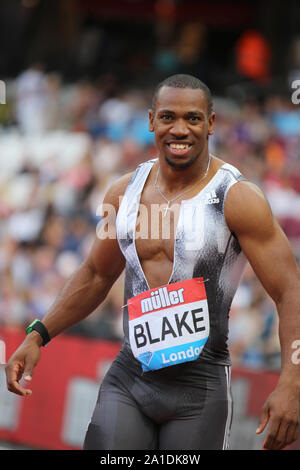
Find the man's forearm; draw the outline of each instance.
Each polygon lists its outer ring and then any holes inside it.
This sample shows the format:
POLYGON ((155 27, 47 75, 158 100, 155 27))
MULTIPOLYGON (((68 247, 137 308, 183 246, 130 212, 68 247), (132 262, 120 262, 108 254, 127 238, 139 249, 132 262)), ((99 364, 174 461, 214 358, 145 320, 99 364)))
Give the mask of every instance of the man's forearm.
POLYGON ((295 354, 295 342, 300 340, 300 311, 299 292, 299 288, 297 288, 285 293, 277 306, 279 317, 279 335, 281 347, 281 380, 293 382, 295 386, 298 386, 300 391, 300 364, 294 360, 295 354))
MULTIPOLYGON (((48 331, 51 339, 68 328, 82 320, 95 310, 98 305, 104 300, 115 279, 102 279, 93 268, 89 264, 84 262, 67 282, 58 296, 50 309, 42 320, 48 331)), ((33 336, 34 332, 30 334, 35 340, 39 336, 33 336)))

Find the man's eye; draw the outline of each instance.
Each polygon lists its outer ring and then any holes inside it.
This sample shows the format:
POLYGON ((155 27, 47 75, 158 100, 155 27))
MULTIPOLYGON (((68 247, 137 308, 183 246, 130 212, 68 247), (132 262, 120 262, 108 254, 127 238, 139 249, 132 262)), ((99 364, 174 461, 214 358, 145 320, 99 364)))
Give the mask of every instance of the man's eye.
POLYGON ((172 116, 170 115, 162 115, 160 118, 163 120, 168 120, 172 119, 172 116))
POLYGON ((202 119, 198 116, 193 116, 189 117, 190 122, 191 121, 195 121, 193 122, 198 121, 199 121, 202 119))

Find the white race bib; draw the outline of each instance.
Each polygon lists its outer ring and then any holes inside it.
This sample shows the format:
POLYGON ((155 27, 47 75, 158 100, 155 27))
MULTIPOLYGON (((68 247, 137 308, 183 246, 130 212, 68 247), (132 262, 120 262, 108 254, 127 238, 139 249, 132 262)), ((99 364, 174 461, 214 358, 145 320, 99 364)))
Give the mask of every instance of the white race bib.
POLYGON ((194 360, 198 358, 209 336, 209 313, 205 288, 203 278, 195 278, 170 284, 146 291, 128 300, 129 324, 129 339, 133 354, 141 363, 144 371, 155 370, 181 363, 194 360))

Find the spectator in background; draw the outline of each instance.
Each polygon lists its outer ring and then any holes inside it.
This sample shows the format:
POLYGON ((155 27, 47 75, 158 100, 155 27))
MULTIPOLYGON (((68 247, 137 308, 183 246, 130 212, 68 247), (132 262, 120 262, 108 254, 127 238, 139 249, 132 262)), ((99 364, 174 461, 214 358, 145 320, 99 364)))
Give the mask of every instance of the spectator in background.
POLYGON ((243 76, 258 82, 263 83, 269 80, 270 76, 271 50, 267 40, 262 34, 255 30, 250 30, 243 32, 236 45, 236 63, 237 71, 243 76))
POLYGON ((40 63, 33 63, 28 69, 21 73, 16 82, 16 118, 21 131, 25 134, 39 134, 43 132, 47 129, 46 123, 47 111, 47 102, 46 98, 47 88, 47 83, 43 65, 40 63))

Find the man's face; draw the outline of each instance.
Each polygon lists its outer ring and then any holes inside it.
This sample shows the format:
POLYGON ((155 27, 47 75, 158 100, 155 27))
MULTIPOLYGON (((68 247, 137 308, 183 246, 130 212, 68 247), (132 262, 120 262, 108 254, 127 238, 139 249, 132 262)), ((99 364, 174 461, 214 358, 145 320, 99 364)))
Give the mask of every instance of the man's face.
POLYGON ((149 110, 149 130, 155 133, 155 142, 160 156, 164 158, 168 165, 176 169, 186 168, 190 166, 202 155, 205 156, 208 149, 208 135, 213 134, 214 113, 208 114, 208 108, 206 96, 202 90, 198 89, 184 89, 169 87, 162 87, 157 97, 155 110, 149 110))

